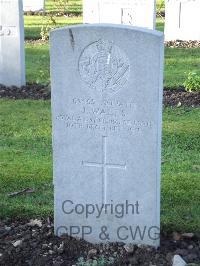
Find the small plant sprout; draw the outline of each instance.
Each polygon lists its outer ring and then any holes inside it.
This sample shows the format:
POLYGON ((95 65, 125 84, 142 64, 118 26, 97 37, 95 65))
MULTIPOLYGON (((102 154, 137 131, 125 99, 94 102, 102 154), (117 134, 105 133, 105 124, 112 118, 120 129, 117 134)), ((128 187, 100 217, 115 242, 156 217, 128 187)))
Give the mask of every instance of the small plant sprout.
POLYGON ((187 78, 184 83, 183 85, 185 86, 186 91, 190 92, 195 91, 199 91, 200 89, 200 74, 198 74, 195 72, 189 72, 187 78))

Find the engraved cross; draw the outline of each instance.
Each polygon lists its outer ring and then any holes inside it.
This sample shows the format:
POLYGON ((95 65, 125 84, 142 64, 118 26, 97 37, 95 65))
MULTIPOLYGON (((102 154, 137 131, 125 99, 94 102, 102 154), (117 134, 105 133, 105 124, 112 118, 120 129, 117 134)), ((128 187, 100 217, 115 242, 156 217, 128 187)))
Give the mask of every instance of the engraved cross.
POLYGON ((126 164, 111 164, 107 163, 107 138, 106 136, 102 136, 102 161, 101 163, 95 162, 88 162, 82 161, 82 165, 88 167, 92 167, 101 168, 102 170, 102 202, 105 203, 106 203, 107 193, 107 170, 110 169, 115 169, 126 170, 126 164))

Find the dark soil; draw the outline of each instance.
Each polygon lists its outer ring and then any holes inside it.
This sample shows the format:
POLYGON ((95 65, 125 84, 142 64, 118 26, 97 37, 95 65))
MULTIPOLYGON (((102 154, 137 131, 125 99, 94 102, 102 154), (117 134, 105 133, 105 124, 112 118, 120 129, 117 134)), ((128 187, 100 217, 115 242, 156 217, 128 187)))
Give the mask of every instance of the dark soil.
MULTIPOLYGON (((187 41, 179 40, 176 40, 172 41, 168 41, 164 43, 165 45, 165 47, 176 48, 200 48, 200 41, 187 41)), ((37 45, 41 44, 39 45, 48 44, 49 42, 49 40, 44 40, 36 38, 37 39, 26 39, 26 41, 24 41, 28 44, 37 45)))
POLYGON ((36 220, 36 224, 27 220, 20 220, 14 221, 8 220, 0 221, 0 265, 5 266, 22 266, 26 265, 45 266, 55 265, 68 266, 77 265, 78 260, 83 257, 84 261, 91 262, 97 261, 104 256, 106 259, 111 258, 114 262, 110 265, 117 265, 121 266, 126 265, 136 265, 147 266, 152 265, 161 266, 167 266, 171 265, 173 256, 176 254, 181 256, 187 263, 200 263, 200 239, 197 235, 191 234, 183 235, 176 233, 172 235, 164 236, 161 239, 161 247, 157 250, 151 247, 138 245, 132 246, 121 243, 94 245, 83 240, 77 239, 67 236, 67 235, 59 238, 54 236, 53 231, 53 225, 51 219, 45 220, 36 220))
POLYGON ((58 12, 60 11, 55 12, 39 11, 26 11, 25 10, 24 15, 33 16, 54 16, 59 17, 63 16, 68 17, 77 17, 82 15, 82 12, 80 11, 62 12, 64 11, 58 12))
MULTIPOLYGON (((29 84, 26 86, 21 87, 23 88, 11 87, 7 87, 0 85, 0 98, 19 99, 32 99, 36 100, 40 99, 45 100, 50 99, 51 95, 49 86, 47 86, 39 84, 29 84)), ((195 92, 191 92, 191 93, 185 91, 184 88, 175 89, 165 88, 164 93, 163 102, 164 106, 170 106, 174 107, 176 106, 199 107, 200 105, 200 90, 195 92)))
POLYGON ((0 98, 19 99, 31 99, 38 100, 40 99, 45 100, 50 99, 50 94, 51 96, 50 90, 51 89, 47 86, 39 84, 29 84, 20 88, 12 86, 13 87, 7 87, 0 85, 0 98))
MULTIPOLYGON (((48 16, 46 15, 63 16, 74 17, 81 16, 83 15, 82 11, 70 11, 62 12, 64 11, 58 12, 60 11, 55 12, 57 11, 52 12, 51 10, 51 12, 43 11, 25 11, 24 14, 27 15, 32 16, 36 16, 40 15, 41 16, 43 15, 48 16)), ((164 19, 165 15, 165 12, 163 11, 159 12, 157 12, 157 17, 163 17, 164 19)))
POLYGON ((176 41, 171 41, 165 42, 165 46, 167 47, 174 48, 200 48, 200 41, 190 41, 174 40, 176 41))
POLYGON ((195 92, 187 92, 183 89, 185 88, 173 89, 167 89, 167 88, 164 90, 163 101, 164 106, 170 106, 175 107, 173 106, 181 107, 179 106, 196 107, 200 107, 200 90, 195 92))

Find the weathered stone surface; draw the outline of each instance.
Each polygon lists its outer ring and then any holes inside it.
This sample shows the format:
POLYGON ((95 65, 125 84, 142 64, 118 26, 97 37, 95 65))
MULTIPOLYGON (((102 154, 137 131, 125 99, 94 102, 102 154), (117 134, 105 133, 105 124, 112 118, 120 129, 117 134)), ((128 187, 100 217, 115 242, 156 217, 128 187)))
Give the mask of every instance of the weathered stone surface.
POLYGON ((24 43, 24 32, 23 17, 22 0, 0 0, 0 84, 8 86, 16 85, 14 86, 20 87, 25 84, 25 66, 24 43))
POLYGON ((165 3, 165 39, 166 41, 177 40, 182 40, 186 41, 191 40, 200 40, 200 28, 196 25, 200 25, 200 15, 199 17, 200 9, 200 1, 198 0, 166 0, 165 3))
POLYGON ((35 12, 44 11, 45 9, 45 0, 23 0, 23 10, 26 11, 31 11, 35 12))
POLYGON ((151 29, 155 29, 156 17, 156 0, 83 0, 83 19, 84 23, 107 23, 122 24, 143 27, 151 29))
POLYGON ((55 233, 59 235, 66 233, 84 238, 89 241, 94 242, 114 241, 147 244, 159 246, 160 208, 160 157, 161 135, 162 91, 163 56, 163 33, 126 26, 103 24, 68 27, 51 31, 51 70, 52 92, 53 136, 55 202, 55 233), (140 229, 142 236, 138 236, 140 229))

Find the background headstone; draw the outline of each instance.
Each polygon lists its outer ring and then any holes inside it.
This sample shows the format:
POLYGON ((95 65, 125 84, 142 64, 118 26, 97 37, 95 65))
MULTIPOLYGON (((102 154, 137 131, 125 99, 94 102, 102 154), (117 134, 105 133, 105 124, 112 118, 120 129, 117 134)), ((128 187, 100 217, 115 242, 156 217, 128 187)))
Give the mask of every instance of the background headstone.
POLYGON ((104 24, 93 24, 80 26, 68 27, 51 31, 51 68, 53 131, 54 183, 55 193, 55 233, 59 235, 66 233, 84 238, 92 242, 119 241, 148 244, 158 246, 159 242, 158 235, 160 223, 160 164, 161 142, 162 88, 163 58, 163 33, 145 30, 128 26, 104 24), (87 217, 82 207, 88 204, 92 205, 105 208, 105 204, 116 205, 122 203, 125 209, 130 209, 120 217, 116 217, 120 207, 114 208, 114 215, 109 208, 98 217, 97 211, 87 217), (142 239, 136 234, 135 240, 131 236, 131 230, 135 231, 137 226, 144 234, 142 239), (105 239, 101 233, 105 225, 110 239, 105 239), (134 205, 134 209, 126 207, 126 203, 134 205), (78 205, 72 213, 66 214, 78 205), (83 235, 86 229, 88 235, 83 235), (136 206, 138 202, 138 212, 136 206))
POLYGON ((143 27, 151 29, 155 29, 156 17, 156 0, 101 0, 97 1, 89 0, 85 0, 83 3, 83 23, 107 23, 122 24, 143 27))
POLYGON ((25 84, 25 64, 24 41, 24 34, 23 15, 22 0, 0 0, 0 84, 10 86, 14 85, 19 87, 25 84))
POLYGON ((46 10, 45 9, 45 0, 23 0, 23 10, 27 12, 30 11, 37 12, 46 10))
POLYGON ((197 25, 200 25, 200 1, 198 0, 166 0, 165 3, 165 39, 166 41, 175 40, 200 40, 200 27, 197 25))
POLYGON ((99 23, 99 0, 83 0, 83 23, 99 23))

